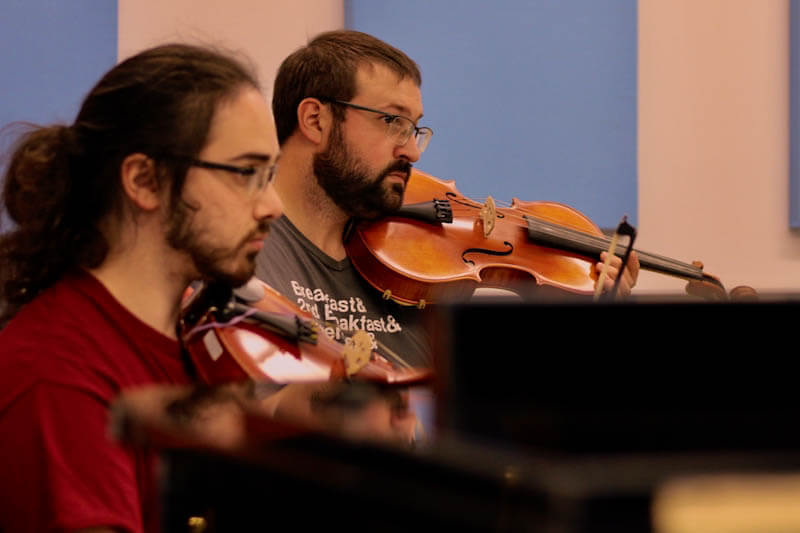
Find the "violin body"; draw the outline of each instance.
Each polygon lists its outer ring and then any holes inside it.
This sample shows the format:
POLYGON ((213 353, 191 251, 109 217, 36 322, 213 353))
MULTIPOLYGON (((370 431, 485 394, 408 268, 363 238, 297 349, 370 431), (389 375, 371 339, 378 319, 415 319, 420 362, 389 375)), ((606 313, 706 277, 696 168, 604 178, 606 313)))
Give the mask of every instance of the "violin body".
POLYGON ((191 294, 184 304, 180 322, 180 335, 200 380, 210 386, 249 379, 282 384, 350 379, 361 380, 379 384, 408 385, 425 382, 433 376, 431 370, 399 367, 373 351, 371 338, 365 333, 354 335, 347 344, 340 343, 328 336, 312 317, 265 283, 253 277, 239 294, 246 294, 246 300, 234 296, 230 288, 219 285, 207 285, 191 294))
MULTIPOLYGON (((360 223, 346 242, 348 255, 356 268, 369 283, 380 290, 389 287, 392 299, 404 304, 431 303, 445 297, 467 297, 479 286, 506 288, 522 281, 535 280, 537 284, 554 286, 568 291, 590 294, 597 275, 592 266, 594 261, 576 254, 554 254, 543 247, 529 244, 525 226, 517 224, 497 224, 489 235, 485 237, 485 223, 479 212, 483 206, 466 198, 457 191, 453 181, 444 181, 414 169, 409 180, 403 205, 429 201, 434 198, 448 201, 461 213, 450 222, 436 225, 402 216, 388 216, 381 220, 360 223)), ((589 233, 602 235, 601 230, 582 214, 564 205, 547 202, 524 202, 514 199, 511 208, 499 210, 500 216, 534 214, 589 233)))
MULTIPOLYGON (((447 298, 466 298, 478 287, 494 287, 514 290, 525 282, 577 294, 591 295, 598 276, 595 266, 609 242, 598 226, 580 212, 568 206, 552 202, 527 202, 514 199, 509 208, 495 207, 491 201, 482 204, 460 195, 453 181, 444 181, 413 168, 405 193, 403 205, 398 212, 378 220, 358 222, 345 234, 345 247, 354 266, 369 283, 390 298, 402 304, 423 306, 447 298), (449 214, 416 215, 416 207, 433 201, 438 211, 449 209, 449 214)), ((638 251, 642 267, 722 288, 718 280, 702 272, 701 267, 638 251)))

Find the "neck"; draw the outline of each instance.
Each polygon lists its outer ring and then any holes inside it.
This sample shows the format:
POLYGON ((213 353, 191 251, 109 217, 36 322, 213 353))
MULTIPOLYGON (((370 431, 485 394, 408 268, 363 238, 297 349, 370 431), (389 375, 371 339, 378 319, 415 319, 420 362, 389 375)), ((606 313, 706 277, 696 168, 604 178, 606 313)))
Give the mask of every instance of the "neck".
POLYGON ((182 296, 190 280, 174 266, 178 258, 176 253, 163 241, 146 239, 146 232, 140 226, 136 235, 124 235, 119 238, 103 263, 91 272, 123 306, 142 321, 170 338, 176 338, 176 326, 179 315, 182 296))
POLYGON ((346 254, 342 240, 342 234, 349 217, 327 195, 317 182, 311 162, 312 156, 294 151, 290 145, 283 148, 280 171, 275 181, 276 190, 283 204, 283 212, 300 232, 322 251, 335 260, 343 260, 346 254))

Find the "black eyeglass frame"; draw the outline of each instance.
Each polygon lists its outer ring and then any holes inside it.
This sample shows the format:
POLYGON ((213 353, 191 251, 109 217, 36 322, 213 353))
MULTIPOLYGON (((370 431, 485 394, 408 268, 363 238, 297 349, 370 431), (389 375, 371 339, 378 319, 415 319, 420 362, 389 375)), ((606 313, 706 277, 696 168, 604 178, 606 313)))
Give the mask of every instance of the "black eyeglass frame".
POLYGON ((397 144, 400 146, 404 145, 412 135, 417 139, 421 131, 426 133, 424 146, 417 145, 421 153, 426 149, 434 132, 430 127, 424 126, 419 127, 409 118, 402 115, 394 114, 384 111, 336 99, 320 97, 319 100, 324 102, 337 104, 382 115, 391 119, 395 120, 399 118, 407 121, 413 126, 413 133, 409 130, 410 132, 403 142, 397 144))
POLYGON ((238 174, 244 176, 253 176, 262 168, 266 168, 266 179, 254 182, 255 184, 249 192, 253 194, 259 191, 265 190, 273 181, 277 172, 278 162, 276 161, 272 164, 267 164, 255 166, 243 166, 243 167, 182 156, 168 156, 183 161, 189 165, 212 170, 220 170, 238 174))

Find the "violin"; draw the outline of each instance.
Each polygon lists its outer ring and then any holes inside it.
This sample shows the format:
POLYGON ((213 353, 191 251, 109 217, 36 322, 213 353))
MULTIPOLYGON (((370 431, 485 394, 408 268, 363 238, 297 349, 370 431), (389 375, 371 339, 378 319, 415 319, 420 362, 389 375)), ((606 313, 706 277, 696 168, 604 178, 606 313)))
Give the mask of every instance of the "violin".
POLYGON ((200 380, 210 386, 249 379, 280 384, 340 380, 360 380, 374 384, 406 386, 423 383, 433 378, 431 369, 399 366, 372 350, 372 338, 364 331, 357 332, 344 344, 333 339, 305 312, 277 291, 253 277, 244 287, 234 290, 229 285, 208 283, 185 299, 179 323, 179 334, 200 380))
MULTIPOLYGON (((525 202, 514 198, 510 207, 497 207, 492 198, 481 204, 462 195, 451 180, 442 180, 416 169, 412 169, 401 208, 390 215, 374 221, 359 221, 350 225, 344 233, 345 248, 354 266, 369 284, 384 293, 384 297, 402 304, 422 306, 447 298, 468 298, 478 286, 512 289, 525 281, 534 280, 538 287, 549 287, 571 293, 591 295, 598 275, 594 267, 602 252, 608 250, 610 241, 588 217, 569 206, 552 202, 525 202)), ((701 294, 712 299, 724 299, 725 289, 717 278, 704 272, 700 262, 689 264, 637 250, 641 268, 690 280, 693 294, 701 294)))

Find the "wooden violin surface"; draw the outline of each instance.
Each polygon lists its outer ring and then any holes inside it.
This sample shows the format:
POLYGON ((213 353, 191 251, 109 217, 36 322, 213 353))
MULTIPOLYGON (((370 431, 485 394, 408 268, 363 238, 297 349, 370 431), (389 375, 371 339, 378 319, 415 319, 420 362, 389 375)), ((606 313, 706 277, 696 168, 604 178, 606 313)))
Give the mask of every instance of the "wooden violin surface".
MULTIPOLYGON (((591 294, 598 274, 594 266, 610 241, 589 218, 571 207, 553 202, 513 200, 510 207, 496 207, 491 199, 481 204, 458 193, 454 181, 444 181, 414 169, 408 182, 403 205, 398 212, 374 221, 359 221, 345 235, 345 245, 351 261, 364 278, 387 297, 404 304, 423 306, 442 299, 467 297, 479 286, 505 288, 532 281, 539 285, 579 294, 591 294)), ((643 268, 691 280, 701 281, 724 290, 717 279, 703 272, 703 267, 636 250, 643 268)))

